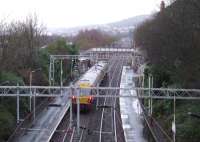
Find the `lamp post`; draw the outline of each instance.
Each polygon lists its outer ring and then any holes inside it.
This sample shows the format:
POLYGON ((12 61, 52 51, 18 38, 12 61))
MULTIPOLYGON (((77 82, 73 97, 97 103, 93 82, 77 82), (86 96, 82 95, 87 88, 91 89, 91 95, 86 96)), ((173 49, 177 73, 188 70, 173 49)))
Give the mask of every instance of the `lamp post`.
POLYGON ((32 97, 32 76, 34 72, 39 71, 42 69, 40 68, 30 71, 29 78, 30 92, 29 105, 29 109, 31 113, 32 110, 32 105, 31 101, 32 97))

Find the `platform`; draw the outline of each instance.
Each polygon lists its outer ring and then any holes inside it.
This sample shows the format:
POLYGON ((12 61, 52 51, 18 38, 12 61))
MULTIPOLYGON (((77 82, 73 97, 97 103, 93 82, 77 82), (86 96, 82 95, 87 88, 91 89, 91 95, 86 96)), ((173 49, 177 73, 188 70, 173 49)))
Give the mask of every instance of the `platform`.
POLYGON ((51 138, 59 124, 66 113, 70 106, 70 102, 67 96, 68 92, 66 92, 62 95, 64 96, 56 97, 55 100, 51 103, 58 104, 59 104, 59 108, 58 106, 50 106, 45 109, 37 116, 34 124, 32 124, 32 127, 27 130, 26 130, 25 134, 22 135, 15 140, 17 142, 49 142, 51 138))
MULTIPOLYGON (((140 115, 142 110, 139 104, 139 102, 137 98, 120 98, 120 109, 122 122, 124 131, 125 141, 128 142, 148 142, 144 139, 143 135, 143 132, 142 115, 140 115)), ((132 68, 131 70, 129 66, 124 66, 123 68, 121 80, 120 85, 121 88, 128 87, 134 87, 135 85, 133 78, 136 74, 134 74, 132 68)), ((122 90, 120 90, 120 95, 133 95, 137 96, 136 91, 122 90)))

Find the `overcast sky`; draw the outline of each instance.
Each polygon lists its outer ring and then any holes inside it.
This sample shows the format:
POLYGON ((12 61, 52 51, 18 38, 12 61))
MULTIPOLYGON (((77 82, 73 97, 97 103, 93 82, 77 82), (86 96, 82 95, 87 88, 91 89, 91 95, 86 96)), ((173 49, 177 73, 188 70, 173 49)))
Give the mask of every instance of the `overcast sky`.
POLYGON ((158 10, 159 6, 161 0, 0 0, 0 18, 6 19, 6 21, 10 21, 12 19, 25 19, 23 18, 35 12, 39 18, 40 22, 41 22, 48 27, 72 27, 85 25, 100 24, 112 22, 124 19, 138 15, 146 14, 150 14, 158 10))

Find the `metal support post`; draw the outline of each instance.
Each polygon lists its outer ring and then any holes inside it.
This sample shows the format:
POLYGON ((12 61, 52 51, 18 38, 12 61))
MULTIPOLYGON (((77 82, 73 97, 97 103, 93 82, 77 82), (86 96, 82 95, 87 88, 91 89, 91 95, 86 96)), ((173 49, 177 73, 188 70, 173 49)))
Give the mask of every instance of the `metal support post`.
POLYGON ((89 60, 92 61, 91 51, 90 53, 89 51, 89 60))
POLYGON ((60 62, 60 85, 62 88, 63 84, 63 70, 62 59, 60 62))
MULTIPOLYGON (((173 122, 174 124, 173 137, 173 141, 175 142, 176 140, 176 102, 175 93, 174 95, 174 118, 173 122)), ((172 125, 172 127, 173 127, 173 126, 172 125)))
POLYGON ((149 115, 151 115, 151 79, 149 75, 148 80, 149 84, 148 82, 149 90, 149 94, 148 105, 149 115))
POLYGON ((114 141, 117 142, 118 141, 117 138, 117 132, 116 128, 117 130, 116 125, 116 109, 114 105, 114 118, 113 118, 115 123, 114 128, 114 134, 115 138, 114 136, 114 141))
MULTIPOLYGON (((150 109, 151 107, 150 113, 152 116, 153 110, 153 104, 152 93, 151 96, 151 105, 150 109)), ((151 76, 151 88, 153 88, 153 76, 151 76)))
MULTIPOLYGON (((96 108, 98 111, 99 101, 99 97, 97 99, 96 108)), ((99 96, 99 89, 97 89, 97 96, 99 96)), ((96 86, 99 87, 99 84, 96 86)))
POLYGON ((50 56, 50 61, 49 74, 49 84, 50 86, 54 85, 54 72, 55 68, 54 63, 54 57, 50 56))
MULTIPOLYGON (((19 115, 19 88, 17 88, 17 125, 19 122, 19 118, 20 120, 19 115)), ((16 85, 19 86, 19 84, 16 85)))
POLYGON ((80 101, 79 96, 80 98, 80 93, 81 89, 80 91, 78 87, 77 92, 77 132, 79 136, 80 134, 80 101))
POLYGON ((32 109, 32 92, 30 93, 29 102, 29 110, 31 113, 32 109))
POLYGON ((52 69, 52 57, 50 55, 50 59, 49 70, 49 85, 51 86, 52 85, 51 80, 52 82, 52 73, 51 75, 52 71, 51 73, 52 69))
POLYGON ((144 88, 144 83, 145 77, 143 73, 142 80, 142 88, 144 88))
POLYGON ((61 58, 60 65, 60 71, 61 69, 60 74, 60 81, 61 91, 61 95, 62 97, 62 93, 63 81, 63 76, 62 78, 63 74, 63 71, 62 60, 61 58))
MULTIPOLYGON (((114 105, 111 109, 111 129, 113 136, 115 134, 114 131, 114 109, 113 111, 114 107, 114 105)), ((112 140, 113 142, 113 138, 112 136, 112 140)))
POLYGON ((54 77, 55 67, 54 63, 55 65, 54 61, 55 62, 53 57, 53 65, 52 78, 53 76, 52 80, 52 84, 54 87, 54 77))
POLYGON ((73 95, 72 86, 70 89, 70 127, 72 130, 73 117, 73 113, 72 110, 73 112, 72 103, 72 99, 73 95))
POLYGON ((96 63, 98 63, 98 60, 99 58, 97 53, 96 58, 96 63))
POLYGON ((70 72, 70 76, 72 77, 73 64, 73 56, 71 59, 70 72))
POLYGON ((36 112, 34 111, 36 111, 35 107, 36 103, 36 89, 34 89, 33 103, 33 122, 35 122, 36 112))
POLYGON ((29 104, 29 110, 31 113, 32 109, 32 71, 30 71, 30 79, 29 77, 30 84, 29 82, 30 86, 30 91, 29 104))

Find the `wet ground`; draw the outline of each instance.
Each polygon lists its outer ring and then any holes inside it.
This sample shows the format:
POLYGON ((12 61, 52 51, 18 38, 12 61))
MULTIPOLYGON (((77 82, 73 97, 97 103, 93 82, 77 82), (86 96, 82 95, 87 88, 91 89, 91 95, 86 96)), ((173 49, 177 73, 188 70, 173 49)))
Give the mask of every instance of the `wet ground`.
MULTIPOLYGON (((144 128, 143 123, 143 119, 141 113, 142 110, 140 106, 139 102, 137 98, 120 98, 120 109, 121 115, 125 138, 126 142, 146 142, 146 141, 143 135, 143 130, 144 128)), ((135 85, 133 78, 134 75, 133 70, 132 70, 128 67, 123 67, 121 82, 120 87, 134 87, 135 85)), ((136 91, 125 90, 121 90, 120 93, 120 95, 130 95, 137 96, 136 91)))

